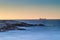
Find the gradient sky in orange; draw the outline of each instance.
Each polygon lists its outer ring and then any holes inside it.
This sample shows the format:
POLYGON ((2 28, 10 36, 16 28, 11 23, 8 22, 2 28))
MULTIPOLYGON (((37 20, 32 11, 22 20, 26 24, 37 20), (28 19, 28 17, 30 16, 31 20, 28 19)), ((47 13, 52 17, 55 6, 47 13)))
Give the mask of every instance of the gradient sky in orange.
POLYGON ((29 0, 26 0, 26 2, 24 2, 24 0, 22 2, 21 1, 17 1, 17 0, 14 1, 14 0, 10 2, 10 0, 7 1, 7 0, 4 1, 4 0, 0 2, 0 19, 36 19, 37 18, 38 19, 38 18, 47 18, 47 19, 60 19, 60 6, 59 3, 56 2, 56 3, 55 2, 52 2, 52 5, 51 2, 50 3, 48 3, 49 1, 47 1, 47 3, 45 2, 43 3, 43 1, 40 3, 39 0, 35 0, 35 1, 33 0, 33 1, 31 0, 31 2, 29 2, 29 0), (17 2, 16 1, 17 1, 17 2), (37 2, 36 2, 37 1, 37 2), (32 3, 31 2, 32 2, 32 3), (38 2, 39 2, 39 3, 38 2), (48 4, 47 4, 48 3, 48 4), (58 5, 57 5, 58 4, 58 5))

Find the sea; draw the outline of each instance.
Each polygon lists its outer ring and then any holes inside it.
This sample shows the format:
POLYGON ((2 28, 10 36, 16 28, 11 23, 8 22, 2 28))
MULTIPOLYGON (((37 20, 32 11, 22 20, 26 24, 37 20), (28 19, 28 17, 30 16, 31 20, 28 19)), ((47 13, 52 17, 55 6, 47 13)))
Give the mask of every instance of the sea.
POLYGON ((16 21, 28 23, 33 24, 44 24, 46 26, 35 26, 23 27, 24 28, 27 30, 12 30, 4 32, 0 32, 0 40, 60 40, 60 20, 16 20, 16 21))

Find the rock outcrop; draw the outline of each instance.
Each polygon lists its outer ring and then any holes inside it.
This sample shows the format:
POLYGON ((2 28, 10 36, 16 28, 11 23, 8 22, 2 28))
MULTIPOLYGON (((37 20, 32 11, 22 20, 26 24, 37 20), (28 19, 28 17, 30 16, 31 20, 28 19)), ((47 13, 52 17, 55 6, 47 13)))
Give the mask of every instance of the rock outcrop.
POLYGON ((27 27, 32 26, 46 26, 43 24, 30 24, 22 22, 20 23, 13 24, 11 25, 18 26, 24 26, 26 27, 29 26, 27 27))
POLYGON ((27 30, 24 28, 18 28, 23 26, 26 27, 37 26, 46 26, 43 24, 31 24, 23 22, 15 22, 11 21, 13 22, 8 21, 10 22, 4 21, 3 20, 0 24, 0 32, 11 30, 27 30), (15 27, 18 26, 20 27, 15 27))

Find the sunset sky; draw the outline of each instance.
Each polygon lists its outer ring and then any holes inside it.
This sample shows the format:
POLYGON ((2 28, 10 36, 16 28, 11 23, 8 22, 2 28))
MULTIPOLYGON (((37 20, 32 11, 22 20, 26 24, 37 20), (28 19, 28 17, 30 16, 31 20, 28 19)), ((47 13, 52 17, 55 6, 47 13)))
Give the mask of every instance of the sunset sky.
POLYGON ((0 0, 0 19, 36 19, 41 18, 54 19, 60 19, 60 0, 0 0))

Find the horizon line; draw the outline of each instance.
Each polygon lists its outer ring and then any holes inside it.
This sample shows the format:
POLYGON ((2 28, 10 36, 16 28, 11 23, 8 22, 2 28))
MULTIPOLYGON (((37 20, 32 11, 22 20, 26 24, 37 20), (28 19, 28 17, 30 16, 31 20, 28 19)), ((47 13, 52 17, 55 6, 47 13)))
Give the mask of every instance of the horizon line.
POLYGON ((37 19, 38 18, 34 19, 0 19, 1 20, 60 20, 60 19, 47 19, 43 18, 39 19, 41 18, 37 19))

